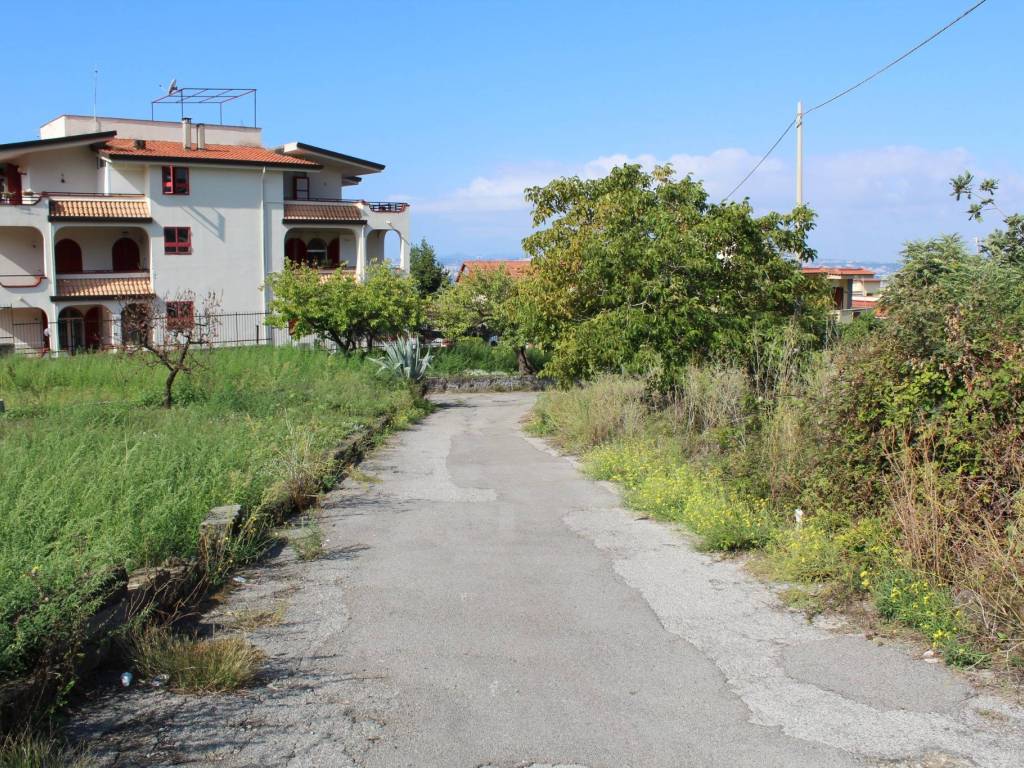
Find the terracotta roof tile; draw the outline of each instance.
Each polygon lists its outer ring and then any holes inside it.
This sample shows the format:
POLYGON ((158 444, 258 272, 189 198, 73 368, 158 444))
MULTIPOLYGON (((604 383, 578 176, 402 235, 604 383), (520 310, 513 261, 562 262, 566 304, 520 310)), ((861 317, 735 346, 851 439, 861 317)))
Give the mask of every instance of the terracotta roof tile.
POLYGON ((846 276, 856 276, 875 277, 875 271, 866 268, 854 267, 804 266, 801 271, 805 274, 822 274, 846 276))
POLYGON ((852 309, 864 309, 875 308, 877 305, 877 300, 873 299, 859 298, 851 298, 852 309))
POLYGON ((140 148, 133 139, 112 139, 107 141, 99 151, 101 155, 114 158, 167 160, 189 160, 194 162, 211 163, 217 162, 233 164, 268 165, 310 168, 321 168, 318 164, 303 158, 285 155, 262 147, 233 145, 209 144, 203 149, 185 149, 181 142, 146 140, 140 148))
POLYGON ((111 199, 78 199, 70 200, 50 199, 50 219, 105 219, 123 221, 149 221, 151 218, 147 202, 143 200, 111 199))
POLYGON ((521 278, 529 272, 531 265, 530 260, 524 259, 517 260, 474 260, 463 262, 456 277, 456 281, 475 272, 504 269, 512 278, 521 278))
POLYGON ((284 207, 284 221, 323 222, 346 222, 359 223, 364 221, 363 215, 358 207, 352 205, 338 204, 292 204, 286 203, 284 207))
POLYGON ((321 283, 327 282, 335 273, 339 272, 343 275, 354 279, 356 272, 355 268, 351 267, 340 267, 335 270, 321 270, 320 273, 319 279, 321 283))
POLYGON ((58 279, 56 295, 63 298, 89 298, 135 296, 154 296, 149 277, 101 277, 103 278, 58 279))

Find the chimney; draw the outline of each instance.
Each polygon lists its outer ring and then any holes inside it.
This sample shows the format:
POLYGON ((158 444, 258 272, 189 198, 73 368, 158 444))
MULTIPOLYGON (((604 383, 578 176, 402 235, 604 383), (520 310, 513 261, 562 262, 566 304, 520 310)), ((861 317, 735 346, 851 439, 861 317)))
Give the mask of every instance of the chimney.
POLYGON ((187 150, 192 149, 191 122, 191 118, 187 117, 182 117, 182 134, 183 148, 187 150))
POLYGON ((198 123, 196 126, 196 149, 203 150, 206 148, 205 133, 205 123, 198 123))
POLYGON ((137 150, 141 150, 146 149, 146 141, 143 139, 133 139, 133 148, 137 150))

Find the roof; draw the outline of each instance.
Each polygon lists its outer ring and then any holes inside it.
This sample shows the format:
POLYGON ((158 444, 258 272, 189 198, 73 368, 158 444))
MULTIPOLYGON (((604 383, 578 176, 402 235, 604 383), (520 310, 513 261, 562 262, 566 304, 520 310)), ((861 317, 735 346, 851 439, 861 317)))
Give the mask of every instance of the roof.
POLYGON ((457 283, 462 277, 485 271, 494 271, 502 269, 508 273, 511 278, 521 278, 529 272, 531 265, 531 261, 527 259, 514 260, 472 260, 463 262, 456 276, 457 283))
POLYGON ((209 144, 203 149, 185 149, 181 142, 146 140, 142 143, 132 139, 110 139, 99 151, 100 155, 114 159, 164 161, 187 161, 191 163, 210 163, 258 166, 293 167, 319 169, 320 165, 304 158, 289 156, 261 147, 238 145, 209 144))
POLYGON ((80 221, 106 220, 113 221, 152 221, 147 201, 127 199, 51 199, 49 220, 80 221))
POLYGON ((339 161, 344 163, 362 167, 371 172, 378 172, 385 169, 385 164, 363 159, 301 142, 292 142, 278 148, 278 151, 290 156, 295 153, 305 153, 319 156, 329 160, 339 161))
POLYGON ((130 296, 145 297, 154 295, 150 279, 146 277, 104 277, 100 278, 68 279, 58 279, 55 299, 80 298, 98 298, 113 299, 130 296))
POLYGON ((876 273, 870 269, 859 267, 821 266, 806 266, 801 268, 804 274, 815 274, 836 275, 846 277, 862 276, 867 277, 875 277, 876 273))
POLYGON ((0 144, 0 155, 8 155, 27 151, 64 148, 74 146, 87 145, 111 139, 116 135, 116 131, 106 131, 84 134, 79 134, 61 137, 25 141, 0 144))
POLYGON ((359 208, 353 205, 339 204, 310 204, 286 203, 284 207, 284 221, 294 223, 366 223, 359 208))
POLYGON ((872 299, 853 297, 851 300, 851 309, 874 309, 877 305, 877 299, 872 298, 872 299))

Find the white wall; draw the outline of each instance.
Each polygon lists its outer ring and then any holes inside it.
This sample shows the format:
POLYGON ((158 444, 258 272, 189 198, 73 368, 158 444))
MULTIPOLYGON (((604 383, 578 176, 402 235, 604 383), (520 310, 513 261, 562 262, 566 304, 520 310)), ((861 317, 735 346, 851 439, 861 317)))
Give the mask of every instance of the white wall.
POLYGON ((40 309, 17 308, 10 311, 0 311, 0 345, 14 344, 15 348, 19 350, 38 349, 42 344, 42 323, 45 316, 40 309))
POLYGON ((152 215, 159 229, 153 244, 153 262, 154 290, 158 297, 171 298, 180 291, 191 290, 201 300, 211 290, 221 296, 221 310, 226 313, 262 311, 261 286, 263 279, 260 251, 260 208, 263 179, 260 169, 192 166, 190 170, 190 194, 186 196, 162 195, 159 173, 149 173, 148 184, 152 215), (191 227, 192 253, 187 255, 164 254, 162 227, 191 227))
POLYGON ((28 173, 22 178, 26 188, 34 192, 73 193, 102 191, 95 153, 87 147, 75 147, 61 150, 50 150, 28 154, 18 163, 20 171, 28 173))
POLYGON ((45 255, 43 236, 39 230, 31 227, 2 227, 0 231, 0 275, 44 274, 45 255))
MULTIPOLYGON (((48 139, 96 132, 117 131, 119 138, 131 138, 172 141, 182 141, 181 121, 154 121, 119 118, 63 115, 41 126, 39 138, 48 139)), ((206 143, 251 146, 261 146, 261 128, 237 126, 225 126, 206 123, 206 143)), ((202 116, 192 115, 194 123, 203 121, 202 116)))
POLYGON ((109 183, 109 187, 106 191, 113 194, 144 194, 146 190, 146 176, 147 166, 136 163, 106 163, 109 183))

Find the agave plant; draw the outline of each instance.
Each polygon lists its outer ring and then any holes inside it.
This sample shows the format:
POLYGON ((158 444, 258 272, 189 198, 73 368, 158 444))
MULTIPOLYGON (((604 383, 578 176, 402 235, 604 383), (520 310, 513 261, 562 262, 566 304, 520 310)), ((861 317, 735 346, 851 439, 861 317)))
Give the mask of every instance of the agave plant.
POLYGON ((410 334, 383 344, 384 357, 373 359, 380 367, 381 372, 388 372, 397 377, 411 383, 420 382, 426 374, 431 364, 431 351, 424 352, 417 337, 410 334))

